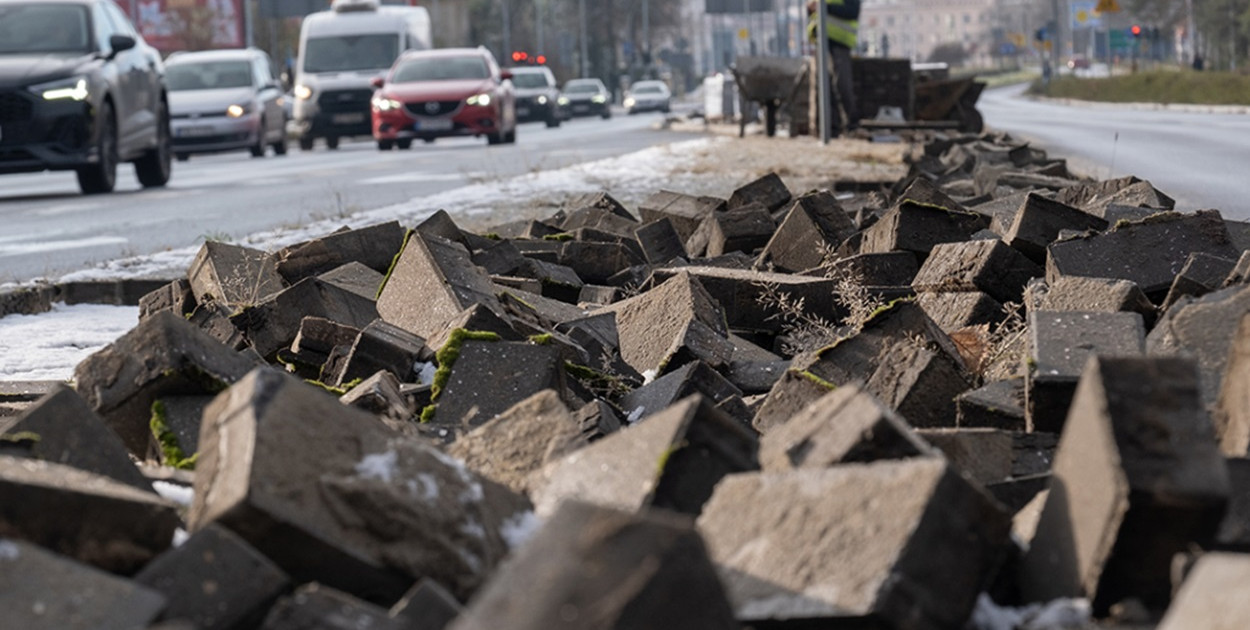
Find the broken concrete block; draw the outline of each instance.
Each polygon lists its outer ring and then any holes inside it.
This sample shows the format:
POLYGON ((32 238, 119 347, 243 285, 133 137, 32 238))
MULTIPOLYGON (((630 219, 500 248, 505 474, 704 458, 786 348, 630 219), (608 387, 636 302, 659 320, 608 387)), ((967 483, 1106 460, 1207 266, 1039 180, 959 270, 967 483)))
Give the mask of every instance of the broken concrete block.
POLYGON ((244 334, 230 318, 238 312, 226 305, 215 301, 197 305, 190 316, 185 319, 214 339, 231 350, 242 351, 248 347, 248 342, 244 334))
POLYGON ((1225 279, 1221 286, 1223 288, 1250 283, 1250 252, 1243 251, 1234 268, 1225 279))
MULTIPOLYGON (((527 278, 532 278, 538 282, 536 291, 532 291, 549 298, 570 304, 575 304, 581 295, 582 288, 587 283, 571 268, 557 263, 540 260, 527 260, 523 266, 517 270, 517 275, 527 278)), ((522 286, 518 286, 524 290, 529 290, 522 286)))
POLYGON ((1201 398, 1198 372, 1193 361, 1177 358, 1092 358, 1083 374, 1056 453, 1050 490, 1037 532, 1024 559, 1021 580, 1023 593, 1029 601, 1046 601, 1058 597, 1088 597, 1096 615, 1104 615, 1111 605, 1129 597, 1138 598, 1147 608, 1165 605, 1171 593, 1170 570, 1173 555, 1194 545, 1205 546, 1213 541, 1229 496, 1229 477, 1201 398))
POLYGON ((60 464, 17 457, 0 455, 0 530, 7 537, 23 539, 74 559, 114 573, 131 574, 169 546, 180 521, 173 506, 149 490, 141 490, 113 479, 60 464))
POLYGON ((1063 276, 1046 283, 1047 290, 1037 309, 1045 311, 1116 312, 1121 311, 1140 313, 1146 326, 1152 326, 1157 315, 1157 309, 1133 281, 1103 278, 1091 278, 1076 276, 1063 276))
POLYGON ((910 200, 906 200, 889 211, 875 224, 864 231, 859 253, 877 253, 895 251, 911 252, 923 260, 937 244, 967 241, 972 234, 988 227, 988 220, 984 217, 974 213, 918 203, 910 200))
POLYGON ((214 241, 206 241, 197 254, 188 271, 188 279, 197 303, 215 301, 235 309, 258 304, 272 294, 282 290, 285 285, 276 268, 274 255, 260 250, 214 241))
POLYGON ((963 428, 994 428, 1015 431, 1026 431, 1025 408, 1025 385, 1023 377, 1003 380, 992 381, 977 389, 969 391, 956 397, 957 426, 963 428))
POLYGON ((829 391, 800 410, 787 420, 775 426, 761 437, 759 458, 762 470, 770 472, 830 467, 841 464, 936 455, 935 451, 900 417, 861 387, 853 384, 829 391))
POLYGON ((686 273, 680 273, 645 293, 602 309, 615 314, 622 359, 638 372, 656 375, 676 368, 694 358, 710 361, 714 365, 726 364, 733 351, 725 337, 728 333, 722 309, 695 278, 686 273))
POLYGON ((543 390, 522 401, 456 440, 448 450, 449 454, 460 459, 479 474, 508 487, 521 495, 529 492, 529 480, 534 472, 553 460, 560 458, 588 444, 582 434, 581 427, 554 390, 543 390))
POLYGON ((1006 318, 1005 306, 986 293, 977 292, 921 292, 916 297, 916 302, 941 329, 949 334, 967 327, 986 324, 995 325, 1002 322, 1006 318))
POLYGON ((808 372, 790 369, 786 369, 770 390, 753 417, 751 423, 753 427, 762 434, 766 434, 785 423, 805 408, 835 389, 834 385, 808 372))
POLYGON ((997 240, 983 240, 937 245, 921 267, 911 286, 919 293, 932 292, 983 292, 1001 303, 1021 301, 1025 286, 1030 279, 1043 276, 1044 270, 1014 249, 997 240))
POLYGON ((532 343, 476 340, 468 336, 458 344, 453 341, 444 346, 438 354, 440 372, 447 374, 444 381, 436 375, 434 398, 436 409, 432 418, 440 424, 461 427, 476 427, 484 424, 523 400, 546 389, 565 391, 565 369, 557 347, 532 343))
POLYGON ((1059 237, 1060 233, 1066 230, 1080 232, 1105 230, 1108 226, 1107 220, 1063 203, 1031 192, 1025 198, 1016 213, 1010 226, 1002 237, 1003 242, 1038 264, 1044 263, 1047 258, 1047 247, 1059 237))
POLYGON ((882 252, 859 254, 838 260, 830 266, 826 275, 831 278, 842 279, 868 287, 899 287, 911 285, 919 269, 916 255, 910 252, 882 252))
POLYGON ((121 440, 74 390, 63 384, 56 384, 50 392, 37 400, 16 417, 0 417, 0 454, 32 458, 62 464, 107 477, 142 490, 152 492, 152 486, 130 459, 125 446, 121 440))
POLYGON ((667 628, 702 630, 731 630, 739 627, 699 533, 689 518, 652 509, 635 514, 570 500, 560 507, 515 557, 506 563, 451 628, 455 630, 486 630, 504 627, 516 630, 667 628), (659 594, 679 592, 680 599, 659 594))
POLYGON ((381 370, 389 371, 402 381, 414 381, 414 369, 417 364, 434 360, 434 351, 426 347, 424 339, 398 326, 378 318, 362 328, 352 343, 351 348, 342 365, 342 370, 333 376, 333 381, 324 381, 338 386, 370 376, 381 370))
POLYGON ((1250 314, 1241 316, 1228 353, 1226 370, 1223 374, 1219 396, 1213 415, 1222 452, 1231 457, 1243 457, 1250 453, 1250 314))
POLYGON ((558 262, 572 270, 583 283, 600 284, 608 284, 609 280, 622 270, 635 265, 640 265, 646 262, 629 247, 621 243, 614 243, 579 241, 570 241, 563 244, 559 251, 558 262))
POLYGON ((756 266, 760 268, 795 273, 819 267, 827 263, 828 254, 858 231, 855 225, 832 193, 828 191, 814 191, 799 198, 793 202, 757 260, 756 266))
POLYGON ((636 220, 634 216, 616 199, 607 192, 601 192, 587 193, 574 196, 566 201, 563 205, 561 211, 566 214, 585 208, 593 208, 608 212, 618 217, 628 220, 636 220))
POLYGON ((1250 311, 1250 287, 1238 286, 1222 290, 1191 301, 1178 304, 1165 312, 1147 337, 1146 348, 1150 355, 1182 355, 1197 359, 1202 376, 1201 382, 1204 401, 1213 407, 1217 402, 1242 315, 1250 311))
POLYGON ((497 301, 494 288, 486 274, 472 264, 467 251, 458 244, 435 237, 429 238, 413 235, 407 241, 378 297, 377 304, 378 314, 387 321, 428 340, 432 338, 463 311, 476 302, 493 309, 497 301))
POLYGON ((1227 509, 1216 536, 1216 545, 1218 549, 1245 553, 1250 551, 1250 459, 1242 457, 1230 457, 1225 459, 1230 483, 1230 493, 1227 509))
POLYGON ((887 406, 899 413, 912 425, 918 427, 956 427, 955 398, 971 388, 962 360, 958 355, 953 355, 939 343, 922 344, 908 338, 894 343, 883 352, 872 375, 865 384, 865 390, 876 396, 887 406))
POLYGON ((185 316, 194 311, 196 304, 194 296, 191 291, 190 284, 185 278, 179 278, 162 287, 143 296, 139 303, 140 310, 139 319, 143 320, 157 312, 168 310, 180 316, 185 316))
POLYGON ((259 630, 357 630, 365 627, 371 630, 404 630, 411 627, 405 620, 392 619, 386 609, 354 597, 350 594, 319 583, 310 583, 302 586, 288 597, 282 598, 269 612, 259 630))
MULTIPOLYGON (((729 211, 713 213, 704 219, 707 229, 708 239, 706 250, 706 257, 717 257, 733 252, 743 252, 749 254, 765 246, 772 237, 776 227, 770 213, 760 206, 752 206, 729 211)), ((688 245, 688 251, 696 251, 688 245)))
POLYGON ((709 214, 726 209, 726 201, 718 198, 693 196, 664 190, 653 194, 641 203, 638 209, 643 222, 648 223, 664 218, 668 218, 684 244, 690 238, 709 214))
POLYGON ((626 216, 597 207, 583 207, 568 213, 560 223, 560 227, 566 232, 570 232, 581 229, 590 228, 624 237, 628 237, 639 226, 638 221, 623 210, 626 216))
POLYGON ((724 373, 725 378, 741 391, 744 396, 768 393, 786 373, 790 366, 790 361, 781 359, 774 356, 774 358, 760 360, 756 359, 732 360, 724 373))
POLYGON ((255 627, 263 619, 272 603, 289 588, 289 577, 259 552, 229 530, 210 524, 189 537, 183 544, 160 555, 135 576, 135 582, 162 594, 168 603, 162 616, 163 620, 182 620, 191 622, 200 630, 229 630, 242 627, 255 627))
POLYGON ((1132 176, 1070 186, 1057 192, 1056 198, 1058 202, 1077 207, 1097 216, 1105 216, 1105 211, 1109 206, 1116 205, 1141 207, 1164 210, 1171 210, 1174 206, 1174 200, 1156 189, 1148 182, 1132 176))
POLYGON ((651 382, 626 393, 620 400, 620 405, 629 422, 633 423, 668 408, 682 399, 697 393, 706 397, 711 403, 731 417, 745 424, 751 419, 743 403, 741 392, 718 372, 701 361, 693 361, 651 382))
POLYGON ((987 488, 1016 478, 1027 478, 1048 473, 1058 438, 1052 433, 1026 433, 987 428, 933 428, 917 430, 919 437, 943 453, 950 462, 969 477, 987 488))
POLYGON ((727 474, 757 469, 757 440, 750 431, 715 408, 701 396, 691 396, 666 409, 575 452, 543 469, 531 483, 537 513, 541 516, 553 514, 560 502, 573 499, 632 512, 647 506, 668 509, 694 515, 699 513, 718 482, 727 474))
POLYGON ((724 320, 730 329, 758 331, 780 332, 785 324, 778 315, 781 306, 777 303, 782 299, 794 305, 801 313, 823 318, 841 318, 845 309, 836 302, 837 283, 833 279, 738 269, 719 268, 700 265, 655 270, 654 279, 665 282, 679 275, 690 275, 724 311, 724 320))
POLYGON ((112 343, 81 362, 75 369, 76 390, 122 439, 131 453, 141 457, 146 454, 151 434, 149 427, 152 403, 161 396, 172 394, 215 393, 241 378, 256 365, 252 361, 222 345, 183 318, 166 311, 152 316, 112 343))
POLYGON ((611 405, 600 399, 595 399, 576 411, 573 416, 582 434, 588 442, 596 441, 620 430, 622 426, 620 417, 611 405))
POLYGON ((379 317, 374 300, 314 277, 305 279, 269 297, 258 304, 246 307, 231 316, 231 320, 244 334, 252 348, 263 357, 271 357, 279 350, 290 347, 299 331, 302 318, 308 316, 322 317, 346 326, 362 328, 379 317))
POLYGON ((195 480, 195 497, 187 519, 191 532, 214 522, 230 528, 271 559, 297 582, 320 581, 372 601, 393 603, 421 576, 438 580, 462 598, 471 594, 508 550, 500 527, 528 513, 528 502, 503 487, 469 472, 462 463, 419 441, 400 437, 371 415, 341 404, 323 391, 275 370, 256 370, 217 398, 205 413, 195 480))
POLYGON ((590 305, 605 306, 620 300, 621 290, 615 286, 589 285, 583 285, 577 300, 577 305, 590 305))
POLYGON ((404 623, 405 630, 444 630, 464 611, 460 603, 437 582, 427 579, 422 579, 389 610, 390 617, 404 623))
POLYGON ((1187 577, 1158 626, 1158 630, 1184 630, 1192 628, 1204 628, 1212 630, 1233 630, 1241 626, 1250 615, 1250 599, 1244 597, 1244 586, 1250 578, 1250 554, 1209 553, 1201 556, 1187 577))
POLYGON ((912 180, 898 197, 895 207, 906 202, 911 202, 923 205, 939 207, 962 213, 968 209, 945 192, 934 182, 922 177, 917 177, 912 180))
POLYGON ((986 493, 975 487, 939 457, 920 458, 773 473, 731 475, 720 483, 698 522, 729 593, 739 621, 745 624, 805 623, 820 627, 959 628, 964 624, 987 577, 995 569, 1006 546, 1011 519, 986 493))
POLYGON ((1203 252, 1225 258, 1236 258, 1240 255, 1229 238, 1223 219, 1217 211, 1200 211, 1194 214, 1162 213, 1142 221, 1122 224, 1107 232, 1053 243, 1049 246, 1046 264, 1046 280, 1052 283, 1062 276, 1075 276, 1124 279, 1135 282, 1148 297, 1161 301, 1170 287, 1176 274, 1192 253, 1203 252))
POLYGON ((130 581, 78 563, 23 541, 0 537, 0 607, 4 608, 4 627, 25 630, 87 630, 145 628, 156 619, 165 605, 165 600, 159 593, 130 581))
POLYGON ((289 353, 280 353, 278 357, 282 362, 315 368, 317 373, 322 372, 322 367, 338 347, 350 347, 360 333, 360 329, 334 322, 323 317, 308 316, 301 319, 299 330, 292 342, 289 353))
POLYGON ((354 386, 339 398, 341 403, 363 410, 380 417, 392 428, 404 434, 417 410, 403 393, 399 380, 390 372, 382 370, 378 372, 354 386))
POLYGON ((684 259, 687 255, 682 237, 673 226, 672 221, 667 218, 660 218, 635 229, 634 234, 648 264, 657 265, 666 264, 675 259, 684 259))
POLYGON ((738 188, 733 192, 728 200, 728 210, 733 211, 752 205, 759 205, 771 212, 778 210, 791 200, 791 193, 779 176, 775 173, 770 173, 738 188))
POLYGON ((1115 356, 1131 356, 1145 354, 1145 332, 1141 317, 1136 313, 1093 313, 1033 311, 1028 318, 1028 336, 1027 371, 1025 392, 1026 422, 1030 431, 1060 432, 1069 413, 1069 408, 1088 359, 1094 355, 1115 356))
POLYGON ((1184 297, 1200 297, 1221 288, 1229 274, 1233 272, 1237 262, 1232 259, 1215 256, 1201 252, 1196 252, 1191 255, 1175 278, 1167 295, 1161 306, 1162 311, 1167 309, 1184 297))
MULTIPOLYGON (((306 278, 323 274, 350 263, 356 263, 383 275, 387 272, 404 243, 405 231, 396 220, 361 228, 340 230, 326 236, 285 248, 276 254, 276 270, 290 285, 306 278)), ((373 296, 377 289, 375 284, 373 296)))
POLYGON ((376 300, 378 293, 385 278, 384 274, 368 267, 362 263, 353 261, 330 270, 317 276, 322 281, 339 287, 371 300, 376 300))

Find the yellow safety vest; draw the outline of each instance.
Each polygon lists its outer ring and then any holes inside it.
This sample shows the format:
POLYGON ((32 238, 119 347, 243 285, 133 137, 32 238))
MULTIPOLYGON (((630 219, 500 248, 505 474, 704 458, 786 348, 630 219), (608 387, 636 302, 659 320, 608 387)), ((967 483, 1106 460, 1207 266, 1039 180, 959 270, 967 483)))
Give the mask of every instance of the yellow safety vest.
MULTIPOLYGON (((826 34, 828 39, 853 50, 857 47, 858 36, 858 21, 841 19, 826 11, 826 34)), ((807 31, 809 40, 814 40, 816 36, 816 22, 819 16, 819 10, 810 16, 807 27, 807 31)), ((826 0, 828 5, 842 5, 844 0, 826 0)))

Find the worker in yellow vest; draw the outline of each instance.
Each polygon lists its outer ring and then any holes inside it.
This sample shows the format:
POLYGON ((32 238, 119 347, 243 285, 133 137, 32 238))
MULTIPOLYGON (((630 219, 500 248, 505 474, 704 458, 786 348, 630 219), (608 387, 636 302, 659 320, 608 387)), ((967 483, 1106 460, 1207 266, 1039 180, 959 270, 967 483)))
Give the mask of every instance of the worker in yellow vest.
MULTIPOLYGON (((833 84, 833 112, 831 128, 835 137, 841 130, 849 131, 858 128, 860 119, 853 84, 851 54, 858 44, 858 22, 861 5, 861 0, 824 0, 826 4, 826 25, 827 47, 832 59, 831 69, 833 84), (839 116, 839 109, 845 117, 839 116)), ((819 12, 815 0, 808 0, 807 11, 809 16, 808 31, 809 40, 815 42, 819 12)))

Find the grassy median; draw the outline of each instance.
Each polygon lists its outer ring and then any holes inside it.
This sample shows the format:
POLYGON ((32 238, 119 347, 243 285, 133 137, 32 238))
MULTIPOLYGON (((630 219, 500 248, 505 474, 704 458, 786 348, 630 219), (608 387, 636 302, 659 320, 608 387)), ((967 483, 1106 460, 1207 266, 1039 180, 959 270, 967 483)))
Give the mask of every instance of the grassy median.
POLYGON ((1056 77, 1046 89, 1041 88, 1040 81, 1034 83, 1030 92, 1056 98, 1068 98, 1080 100, 1123 103, 1144 102, 1173 104, 1250 105, 1250 77, 1239 73, 1168 70, 1151 70, 1126 75, 1101 78, 1056 77))

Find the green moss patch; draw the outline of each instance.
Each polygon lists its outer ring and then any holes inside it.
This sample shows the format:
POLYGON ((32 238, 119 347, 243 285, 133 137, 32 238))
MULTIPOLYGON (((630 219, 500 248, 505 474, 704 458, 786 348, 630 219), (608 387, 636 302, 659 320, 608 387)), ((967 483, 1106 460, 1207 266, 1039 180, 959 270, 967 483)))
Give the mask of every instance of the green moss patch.
POLYGON ((397 266, 400 259, 407 247, 411 238, 416 231, 410 228, 405 234, 402 245, 393 258, 389 267, 375 295, 375 300, 379 298, 397 266))
POLYGON ((164 403, 157 399, 152 405, 151 410, 150 429, 160 448, 164 464, 177 469, 188 470, 193 470, 199 453, 187 457, 173 432, 169 427, 167 421, 167 413, 164 403))
POLYGON ((822 378, 807 370, 790 370, 790 372, 811 382, 829 391, 836 390, 838 386, 822 378))
POLYGON ((436 354, 436 361, 438 365, 431 388, 431 400, 437 400, 448 382, 455 362, 459 357, 462 345, 466 341, 500 341, 501 337, 497 333, 486 331, 473 331, 457 328, 450 335, 449 339, 436 354))

